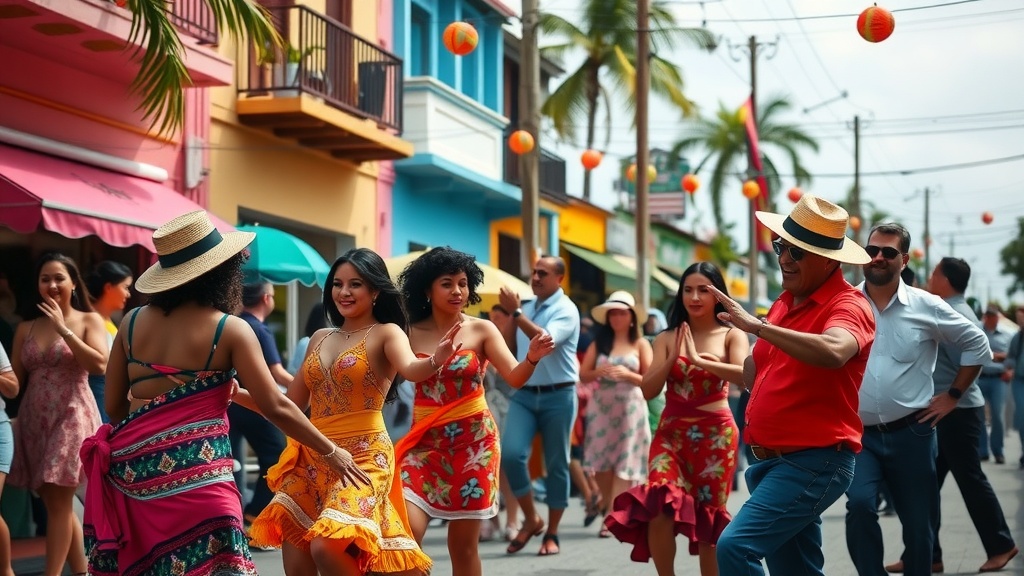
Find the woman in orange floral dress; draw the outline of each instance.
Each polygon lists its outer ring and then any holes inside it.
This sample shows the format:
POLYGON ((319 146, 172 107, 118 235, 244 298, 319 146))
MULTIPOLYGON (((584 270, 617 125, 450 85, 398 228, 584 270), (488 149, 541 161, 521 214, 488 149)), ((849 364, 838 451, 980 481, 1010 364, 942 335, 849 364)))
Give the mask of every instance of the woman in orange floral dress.
POLYGON ((748 356, 749 344, 746 334, 722 324, 716 314, 726 311, 707 288, 710 284, 727 294, 723 276, 713 264, 702 262, 689 266, 681 277, 679 290, 669 312, 669 327, 655 338, 654 360, 641 385, 645 397, 649 399, 658 395, 667 383, 666 404, 651 444, 647 484, 633 488, 617 497, 605 525, 617 539, 635 545, 630 558, 643 563, 653 558, 659 576, 672 575, 676 549, 675 536, 682 533, 690 540, 689 553, 699 555, 701 576, 718 576, 714 545, 731 518, 726 506, 731 486, 739 433, 727 402, 728 382, 742 382, 742 361, 748 356))
POLYGON ((498 512, 500 445, 496 424, 484 399, 483 377, 488 360, 512 388, 520 388, 533 373, 536 363, 555 348, 550 335, 538 334, 531 342, 525 362, 517 363, 497 327, 491 322, 466 316, 461 312, 467 305, 481 302, 476 290, 483 280, 483 273, 471 255, 445 247, 429 250, 406 267, 400 278, 411 321, 410 339, 413 349, 422 355, 434 348, 452 326, 462 325, 461 335, 463 346, 448 362, 439 364, 436 373, 417 381, 412 428, 396 447, 413 534, 421 543, 430 517, 450 520, 447 537, 453 576, 476 576, 482 574, 478 545, 482 520, 494 517, 498 512))
POLYGON ((290 440, 278 464, 268 472, 268 484, 276 495, 249 530, 253 545, 283 547, 284 570, 289 576, 382 573, 428 573, 432 564, 411 535, 391 442, 385 428, 380 408, 398 392, 390 385, 397 372, 409 380, 426 379, 459 348, 453 342, 460 329, 457 323, 440 339, 431 357, 419 359, 411 351, 406 333, 407 320, 400 293, 390 279, 382 258, 368 249, 350 249, 332 265, 323 304, 333 327, 317 331, 311 339, 303 365, 288 391, 288 397, 300 407, 309 409, 312 423, 352 457, 364 474, 356 478, 339 477, 321 464, 320 456, 290 440))

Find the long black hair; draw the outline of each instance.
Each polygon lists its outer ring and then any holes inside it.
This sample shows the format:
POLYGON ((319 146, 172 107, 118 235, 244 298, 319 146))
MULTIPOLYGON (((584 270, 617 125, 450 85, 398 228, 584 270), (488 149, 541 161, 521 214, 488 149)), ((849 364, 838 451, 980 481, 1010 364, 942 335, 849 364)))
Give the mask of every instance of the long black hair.
MULTIPOLYGON (((709 262, 698 262, 688 267, 680 277, 678 291, 669 308, 666 330, 675 330, 684 322, 689 321, 687 308, 683 302, 685 281, 691 274, 700 274, 706 277, 715 288, 728 295, 728 290, 722 274, 718 267, 709 262)), ((722 325, 726 325, 718 318, 718 314, 726 312, 724 305, 716 301, 714 312, 716 321, 722 325)))
POLYGON ((433 281, 442 276, 466 273, 469 292, 468 304, 478 304, 482 298, 476 291, 483 281, 483 273, 472 255, 445 246, 431 249, 406 266, 400 275, 399 280, 411 322, 419 322, 431 315, 431 306, 427 296, 433 281))
POLYGON ((34 298, 36 306, 31 307, 28 314, 30 319, 39 317, 43 315, 37 306, 43 302, 38 286, 42 268, 48 263, 57 262, 63 265, 66 269, 73 286, 71 298, 71 304, 74 309, 83 312, 90 312, 94 310, 92 306, 88 288, 84 281, 79 269, 74 260, 65 254, 58 252, 46 252, 36 262, 34 278, 37 286, 34 298))
MULTIPOLYGON (((596 322, 596 327, 594 339, 594 344, 598 353, 609 355, 613 347, 615 335, 614 330, 610 325, 606 315, 604 323, 596 322)), ((631 322, 628 333, 629 341, 634 344, 640 337, 637 325, 637 316, 634 310, 630 307, 629 311, 631 322)))
MULTIPOLYGON (((370 289, 379 292, 371 310, 374 317, 379 323, 393 323, 398 325, 404 332, 408 333, 408 317, 400 292, 390 277, 385 263, 378 254, 368 248, 355 248, 347 251, 334 262, 327 277, 327 283, 323 292, 323 306, 332 325, 341 328, 345 320, 334 303, 332 289, 335 275, 339 267, 346 263, 351 264, 370 289)), ((384 402, 394 401, 398 395, 397 385, 391 385, 384 402)))
POLYGON ((91 297, 93 301, 99 300, 104 294, 105 288, 107 284, 116 285, 133 276, 131 269, 127 266, 119 262, 107 260, 99 263, 85 276, 85 281, 91 297))

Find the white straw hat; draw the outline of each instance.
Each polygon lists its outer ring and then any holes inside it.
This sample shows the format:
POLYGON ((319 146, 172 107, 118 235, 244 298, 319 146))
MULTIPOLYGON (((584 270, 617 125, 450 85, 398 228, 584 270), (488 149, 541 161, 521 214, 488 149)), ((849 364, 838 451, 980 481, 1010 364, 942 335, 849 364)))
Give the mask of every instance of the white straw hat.
POLYGON ((773 232, 793 245, 815 254, 844 263, 855 264, 866 264, 872 261, 863 248, 845 236, 849 221, 849 215, 845 209, 818 197, 805 193, 793 208, 789 216, 759 211, 755 213, 758 220, 773 232))
POLYGON ((141 293, 149 294, 166 291, 182 285, 213 269, 244 249, 256 236, 251 232, 232 232, 221 234, 215 227, 205 211, 196 211, 179 216, 159 227, 152 235, 159 261, 141 274, 133 286, 141 293))
POLYGON ((608 299, 604 303, 593 308, 591 314, 595 321, 601 324, 606 324, 607 316, 608 311, 613 309, 626 310, 632 310, 636 316, 638 328, 646 322, 647 316, 647 312, 637 308, 633 295, 625 291, 615 291, 609 295, 608 299))

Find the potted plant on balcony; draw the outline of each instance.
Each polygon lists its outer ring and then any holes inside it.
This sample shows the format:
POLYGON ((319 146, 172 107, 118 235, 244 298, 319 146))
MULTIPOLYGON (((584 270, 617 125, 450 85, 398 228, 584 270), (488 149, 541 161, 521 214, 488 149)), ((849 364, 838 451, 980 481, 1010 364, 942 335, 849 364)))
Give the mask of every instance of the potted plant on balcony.
POLYGON ((306 59, 314 53, 325 48, 321 46, 309 46, 303 49, 293 47, 290 43, 286 45, 285 52, 287 61, 285 65, 283 86, 294 87, 300 86, 300 70, 307 79, 311 72, 306 59))

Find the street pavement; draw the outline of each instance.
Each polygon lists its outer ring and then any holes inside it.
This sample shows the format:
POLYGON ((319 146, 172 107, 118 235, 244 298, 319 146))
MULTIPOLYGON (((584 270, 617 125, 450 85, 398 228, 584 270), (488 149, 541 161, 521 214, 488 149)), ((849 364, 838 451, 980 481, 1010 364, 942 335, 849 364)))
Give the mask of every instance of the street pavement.
MULTIPOLYGON (((541 541, 535 537, 524 550, 515 555, 506 555, 504 541, 480 543, 484 575, 489 576, 572 576, 634 574, 655 575, 653 564, 632 563, 629 559, 630 547, 613 539, 598 539, 598 523, 586 529, 582 528, 583 512, 578 499, 573 499, 560 530, 562 553, 548 558, 535 556, 541 541)), ((941 539, 944 550, 945 575, 974 575, 986 558, 955 482, 950 477, 942 493, 942 525, 941 539)), ((1013 535, 1019 546, 1024 546, 1024 475, 1011 458, 1008 464, 983 463, 984 468, 999 498, 1013 535)), ((856 576, 846 548, 844 523, 845 503, 844 496, 826 512, 822 519, 826 563, 824 573, 829 576, 856 576)), ((425 550, 435 560, 432 576, 449 576, 452 572, 448 557, 445 527, 429 528, 424 544, 425 550)), ((902 548, 901 524, 895 516, 880 517, 886 546, 886 562, 896 561, 902 548)), ((262 576, 284 576, 279 551, 253 551, 254 559, 262 576)), ((682 575, 700 575, 697 559, 688 555, 685 540, 679 539, 675 573, 682 575)), ((17 576, 41 575, 42 562, 40 557, 21 557, 13 563, 17 576)), ((1002 575, 1024 576, 1024 555, 1020 555, 1009 564, 1002 575)), ((735 514, 746 498, 747 492, 742 485, 730 498, 729 509, 735 514)), ((20 545, 15 541, 15 553, 20 545)))

